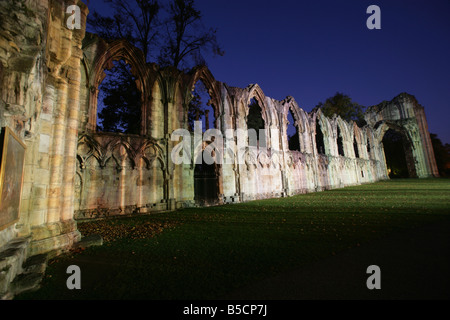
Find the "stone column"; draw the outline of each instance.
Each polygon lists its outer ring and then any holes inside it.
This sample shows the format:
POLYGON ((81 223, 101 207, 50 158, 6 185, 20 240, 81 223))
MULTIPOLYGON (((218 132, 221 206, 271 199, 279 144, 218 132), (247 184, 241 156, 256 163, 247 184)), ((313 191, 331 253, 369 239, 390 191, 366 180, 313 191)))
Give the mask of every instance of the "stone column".
POLYGON ((435 158, 434 151, 431 140, 427 122, 425 113, 423 107, 421 108, 417 106, 414 110, 418 125, 420 135, 422 142, 423 151, 426 163, 427 170, 426 175, 429 176, 439 177, 439 174, 435 158))

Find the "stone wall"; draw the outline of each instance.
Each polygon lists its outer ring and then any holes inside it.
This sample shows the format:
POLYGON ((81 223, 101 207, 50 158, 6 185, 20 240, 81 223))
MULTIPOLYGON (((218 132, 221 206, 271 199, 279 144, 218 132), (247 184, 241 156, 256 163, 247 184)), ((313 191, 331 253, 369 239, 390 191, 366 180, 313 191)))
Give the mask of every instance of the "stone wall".
MULTIPOLYGON (((143 64, 142 52, 123 41, 107 43, 93 35, 88 35, 83 62, 88 73, 83 78, 82 87, 92 86, 81 108, 80 137, 78 146, 76 216, 82 218, 167 210, 196 205, 205 205, 205 201, 197 199, 199 175, 195 161, 198 156, 193 156, 184 164, 175 164, 171 156, 181 141, 172 137, 174 130, 188 129, 187 110, 196 82, 202 81, 210 95, 215 121, 213 129, 217 129, 223 140, 223 161, 210 168, 207 179, 217 194, 207 199, 206 204, 231 203, 297 194, 372 182, 388 178, 382 140, 385 133, 390 127, 404 134, 411 165, 411 176, 424 177, 437 176, 423 109, 412 95, 403 93, 391 100, 369 108, 365 114, 366 124, 361 128, 354 122, 347 122, 337 116, 327 119, 318 108, 308 113, 300 108, 293 97, 278 101, 266 96, 257 83, 244 88, 231 87, 215 79, 207 67, 198 67, 187 73, 169 68, 160 68, 154 64, 143 64), (142 123, 141 136, 108 134, 115 142, 105 142, 106 135, 96 132, 98 87, 104 76, 104 70, 110 67, 113 61, 121 59, 130 64, 142 93, 142 123), (253 146, 246 143, 249 136, 247 125, 250 102, 253 98, 259 103, 264 121, 265 146, 253 146), (287 132, 289 111, 293 116, 300 143, 300 150, 289 150, 287 132), (321 148, 317 144, 317 130, 321 130, 321 148), (144 146, 152 145, 150 152, 144 146)), ((187 149, 201 148, 195 140, 193 131, 187 149)), ((203 148, 212 141, 205 140, 203 148)))
MULTIPOLYGON (((337 117, 327 118, 317 109, 308 113, 300 108, 292 96, 280 101, 266 96, 257 84, 236 88, 216 80, 206 67, 197 67, 187 73, 145 62, 142 52, 124 41, 107 42, 84 31, 88 9, 81 1, 67 0, 15 0, 0 2, 0 128, 10 128, 26 146, 25 165, 21 199, 19 221, 7 226, 0 226, 0 297, 10 297, 13 279, 24 272, 22 265, 28 258, 43 254, 58 254, 80 241, 81 235, 77 229, 77 219, 134 214, 144 214, 198 205, 212 205, 286 196, 372 182, 388 178, 382 140, 385 132, 390 128, 400 131, 405 137, 411 151, 411 170, 419 177, 438 176, 423 107, 411 95, 404 93, 393 99, 368 109, 365 115, 367 124, 362 127, 337 117), (96 131, 98 88, 105 76, 104 70, 110 68, 114 60, 124 60, 131 65, 139 89, 142 93, 142 120, 140 135, 101 133, 96 131), (210 96, 215 120, 214 128, 222 134, 224 161, 206 166, 196 164, 196 156, 178 165, 173 160, 183 139, 173 135, 175 130, 188 129, 187 109, 197 81, 203 82, 210 96), (248 106, 254 98, 261 108, 267 145, 249 145, 247 128, 248 106), (81 8, 81 29, 68 30, 66 8, 74 4, 81 8), (287 132, 289 111, 293 116, 300 143, 300 150, 289 150, 287 132), (206 198, 204 192, 210 190, 206 198)), ((183 152, 190 154, 211 148, 214 144, 191 131, 183 152)), ((213 150, 217 158, 220 150, 213 150)))
POLYGON ((22 271, 22 263, 28 257, 52 251, 58 252, 78 241, 81 236, 73 219, 73 204, 75 165, 78 139, 79 103, 81 73, 80 68, 84 30, 69 30, 66 26, 67 15, 66 10, 69 5, 78 4, 81 9, 81 20, 84 25, 89 9, 80 1, 13 0, 0 2, 0 126, 10 128, 26 145, 25 163, 19 221, 14 224, 0 230, 0 297, 4 295, 9 286, 10 280, 22 271), (13 243, 28 243, 25 250, 8 250, 13 243), (10 253, 15 259, 8 259, 10 253))

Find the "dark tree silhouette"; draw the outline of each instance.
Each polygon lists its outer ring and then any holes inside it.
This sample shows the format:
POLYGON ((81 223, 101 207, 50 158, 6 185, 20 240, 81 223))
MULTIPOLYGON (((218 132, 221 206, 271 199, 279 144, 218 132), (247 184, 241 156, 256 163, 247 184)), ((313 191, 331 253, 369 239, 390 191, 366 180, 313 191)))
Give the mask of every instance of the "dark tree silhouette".
POLYGON ((146 59, 150 59, 150 54, 157 48, 159 31, 158 27, 159 23, 158 17, 160 10, 160 6, 157 0, 135 0, 131 1, 115 0, 105 0, 114 9, 114 13, 112 17, 105 17, 94 11, 91 17, 88 18, 88 23, 100 37, 108 41, 120 39, 125 39, 142 50, 146 59))
POLYGON ((223 55, 223 52, 217 42, 215 29, 210 29, 206 31, 201 21, 201 12, 194 8, 194 0, 172 0, 169 5, 167 10, 169 15, 164 23, 165 31, 163 39, 164 45, 162 46, 160 55, 158 61, 161 66, 172 66, 176 68, 184 67, 189 68, 189 58, 196 65, 206 64, 202 52, 203 50, 211 50, 214 54, 223 55))
MULTIPOLYGON (((146 59, 149 59, 150 54, 157 44, 157 18, 160 8, 157 0, 136 0, 132 1, 112 0, 106 0, 114 10, 113 17, 103 16, 95 11, 88 19, 88 23, 95 33, 106 41, 125 40, 141 49, 146 59)), ((131 134, 139 134, 141 121, 141 95, 136 86, 136 80, 131 73, 128 65, 123 61, 117 61, 112 69, 104 72, 108 75, 100 86, 97 127, 98 131, 111 132, 121 132, 131 134)))
MULTIPOLYGON (((176 68, 193 64, 205 64, 202 52, 209 49, 216 54, 223 54, 216 40, 216 31, 212 29, 205 31, 201 23, 201 12, 194 8, 194 0, 171 0, 164 13, 163 7, 158 0, 135 0, 131 1, 115 0, 106 0, 115 11, 112 17, 103 16, 95 11, 88 19, 89 26, 102 38, 108 41, 124 39, 142 50, 147 61, 153 58, 157 59, 162 67, 172 66, 176 68), (163 13, 167 16, 163 23, 159 22, 163 13)), ((122 70, 114 69, 118 74, 113 81, 103 83, 101 87, 104 98, 99 105, 103 102, 103 112, 98 116, 102 123, 99 130, 116 132, 122 130, 129 133, 134 132, 137 123, 136 102, 136 87, 131 74, 126 75, 122 70), (126 101, 126 105, 119 105, 117 101, 126 101), (130 112, 130 116, 126 117, 123 112, 130 112), (127 119, 133 122, 124 123, 127 119)), ((194 99, 189 106, 189 123, 192 124, 198 111, 202 116, 204 112, 199 96, 194 93, 194 99)))
POLYGON ((315 108, 320 108, 325 116, 331 118, 335 114, 339 115, 343 120, 350 121, 354 121, 360 126, 365 125, 364 115, 364 107, 357 103, 353 101, 348 95, 338 92, 334 96, 327 99, 324 103, 320 102, 315 108))
POLYGON ((193 92, 192 91, 193 97, 189 104, 188 116, 189 130, 192 131, 194 130, 194 121, 198 120, 199 122, 201 119, 201 117, 205 115, 205 112, 204 101, 202 101, 202 94, 201 90, 197 85, 196 88, 193 92))
POLYGON ((450 145, 447 143, 444 145, 440 139, 439 139, 437 134, 430 133, 430 136, 433 147, 434 152, 437 166, 438 167, 439 175, 443 177, 450 177, 450 145))
POLYGON ((103 107, 98 114, 98 131, 109 132, 117 132, 131 134, 139 134, 141 121, 141 94, 137 88, 136 84, 136 80, 132 75, 127 64, 123 60, 119 60, 112 69, 106 71, 107 76, 100 87, 101 97, 103 97, 102 103, 103 107))

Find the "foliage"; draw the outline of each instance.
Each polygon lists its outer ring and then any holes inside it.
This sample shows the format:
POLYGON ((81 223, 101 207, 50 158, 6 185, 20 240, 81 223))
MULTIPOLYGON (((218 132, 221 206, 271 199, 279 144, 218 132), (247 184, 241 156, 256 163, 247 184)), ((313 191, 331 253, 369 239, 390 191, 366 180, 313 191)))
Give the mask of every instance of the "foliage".
POLYGON ((189 130, 192 131, 194 130, 194 123, 197 119, 199 121, 201 117, 205 114, 205 108, 203 107, 200 94, 196 91, 193 91, 193 97, 189 104, 188 115, 189 130))
POLYGON ((88 23, 100 37, 108 41, 121 39, 125 39, 142 50, 146 59, 149 59, 150 53, 157 47, 158 27, 158 15, 160 11, 160 6, 157 0, 136 0, 132 1, 112 0, 105 0, 114 9, 114 13, 112 17, 106 17, 94 11, 92 17, 88 17, 88 23))
POLYGON ((103 238, 103 243, 108 243, 125 239, 131 240, 146 239, 152 238, 160 234, 164 231, 176 227, 176 224, 172 222, 170 223, 162 221, 142 221, 142 219, 133 220, 133 218, 125 221, 109 220, 103 220, 81 223, 79 225, 79 231, 86 237, 92 235, 99 235, 103 238))
POLYGON ((133 36, 133 30, 132 26, 130 22, 126 20, 125 16, 120 15, 115 13, 113 17, 105 17, 95 11, 90 15, 88 17, 88 23, 94 30, 97 35, 103 39, 110 41, 125 39, 131 43, 135 43, 135 40, 133 36))
POLYGON ((430 136, 438 169, 440 176, 445 177, 450 177, 450 144, 446 143, 445 146, 439 138, 438 138, 437 134, 430 133, 430 136))
POLYGON ((159 64, 163 66, 172 66, 177 68, 188 65, 186 60, 190 59, 197 65, 202 65, 206 63, 201 52, 206 49, 211 50, 214 54, 223 55, 223 52, 218 44, 216 37, 216 29, 210 29, 206 32, 201 22, 201 12, 194 7, 194 0, 172 0, 168 8, 168 17, 165 22, 165 32, 164 45, 162 46, 160 55, 158 59, 159 64))
POLYGON ((187 69, 197 65, 205 65, 204 52, 212 52, 215 56, 224 54, 218 43, 216 36, 217 30, 212 28, 207 29, 203 26, 201 12, 195 8, 194 0, 172 0, 165 7, 159 0, 135 0, 131 1, 111 0, 106 0, 114 10, 113 16, 104 16, 94 11, 88 18, 88 25, 102 38, 108 41, 120 39, 125 39, 142 50, 147 60, 154 59, 163 67, 168 66, 187 69))
POLYGON ((320 102, 316 107, 321 109, 323 113, 326 117, 332 118, 334 114, 339 115, 343 120, 348 121, 354 121, 360 126, 365 124, 363 113, 365 108, 359 104, 353 101, 348 95, 338 92, 334 96, 327 99, 324 103, 320 102))
POLYGON ((141 112, 141 94, 136 85, 135 79, 129 71, 129 66, 123 60, 119 60, 111 70, 105 72, 110 75, 107 76, 101 85, 100 91, 103 97, 102 103, 104 107, 101 110, 98 115, 98 131, 109 132, 118 132, 130 134, 140 134, 141 112))
POLYGON ((194 130, 194 121, 198 120, 199 122, 202 116, 204 116, 207 109, 206 105, 210 98, 204 83, 201 80, 196 83, 194 90, 192 91, 193 97, 189 104, 188 114, 188 118, 189 130, 192 131, 194 130))
MULTIPOLYGON (((201 21, 201 13, 194 6, 194 0, 172 0, 168 7, 164 7, 156 0, 136 0, 132 1, 112 0, 106 0, 114 10, 113 16, 107 17, 95 12, 88 19, 88 24, 100 37, 108 41, 124 39, 142 50, 147 61, 156 58, 162 67, 192 67, 192 64, 206 64, 202 53, 206 50, 211 50, 215 54, 223 54, 217 42, 215 29, 204 30, 201 21), (160 23, 163 8, 167 11, 167 17, 160 23)), ((102 125, 98 127, 100 131, 134 133, 140 133, 135 124, 140 123, 135 106, 140 108, 136 102, 136 87, 131 74, 127 75, 120 70, 115 70, 120 73, 112 80, 103 82, 100 89, 104 98, 101 102, 104 106, 103 110, 99 115, 102 125)), ((194 93, 194 98, 189 107, 189 124, 192 125, 198 109, 201 115, 205 112, 200 106, 201 101, 197 93, 194 93)))

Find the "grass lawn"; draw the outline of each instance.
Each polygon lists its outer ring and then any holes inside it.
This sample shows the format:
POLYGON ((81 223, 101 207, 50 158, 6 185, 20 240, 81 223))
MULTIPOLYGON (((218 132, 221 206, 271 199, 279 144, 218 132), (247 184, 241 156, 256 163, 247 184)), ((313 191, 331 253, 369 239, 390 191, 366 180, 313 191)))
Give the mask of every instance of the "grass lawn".
POLYGON ((393 233, 437 222, 450 220, 450 179, 412 179, 408 180, 395 180, 279 199, 272 199, 208 208, 185 209, 174 212, 103 221, 79 223, 79 227, 83 234, 100 233, 105 237, 103 246, 94 247, 62 256, 50 261, 42 287, 39 291, 20 295, 18 299, 218 299, 241 287, 279 273, 288 272, 309 263, 342 253, 349 249, 393 233), (67 267, 74 264, 81 268, 82 290, 67 290, 67 267))

